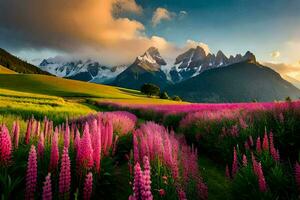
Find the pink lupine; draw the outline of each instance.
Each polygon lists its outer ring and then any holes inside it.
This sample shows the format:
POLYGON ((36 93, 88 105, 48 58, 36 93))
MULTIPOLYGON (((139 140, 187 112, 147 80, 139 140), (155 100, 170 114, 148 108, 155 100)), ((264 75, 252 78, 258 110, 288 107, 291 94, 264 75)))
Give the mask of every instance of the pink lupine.
POLYGON ((230 176, 230 172, 228 164, 226 166, 225 174, 228 179, 232 178, 230 176))
POLYGON ((5 125, 1 125, 3 126, 0 126, 0 166, 9 166, 11 162, 12 150, 12 144, 10 135, 8 130, 6 126, 5 125))
POLYGON ((55 130, 52 140, 51 150, 51 154, 50 161, 49 170, 51 171, 57 168, 59 159, 59 155, 58 142, 58 130, 56 126, 55 130))
POLYGON ((142 197, 142 187, 143 187, 142 185, 143 173, 141 169, 140 165, 138 162, 135 164, 134 171, 134 175, 133 192, 134 195, 133 196, 137 199, 141 199, 142 197))
POLYGON ((29 154, 27 168, 26 178, 26 182, 25 199, 29 200, 34 199, 37 183, 37 156, 35 146, 32 145, 29 154))
POLYGON ((139 153, 138 142, 136 134, 136 132, 134 132, 133 135, 133 150, 134 162, 138 162, 139 160, 139 153))
POLYGON ((253 147, 254 145, 253 139, 251 135, 249 137, 250 146, 253 147))
POLYGON ((260 136, 259 138, 258 136, 256 143, 256 151, 259 153, 262 151, 261 146, 260 136))
POLYGON ((249 150, 250 149, 249 145, 247 141, 245 141, 244 146, 246 150, 249 150))
POLYGON ((243 166, 246 167, 248 162, 247 159, 246 155, 244 154, 243 153, 242 163, 243 161, 243 166))
POLYGON ((17 150, 19 143, 19 141, 20 127, 18 119, 14 124, 15 124, 13 131, 13 136, 14 146, 17 150))
POLYGON ((177 189, 178 195, 179 200, 187 200, 186 195, 186 194, 183 189, 179 188, 181 189, 177 189))
POLYGON ((254 155, 252 154, 254 153, 251 153, 252 163, 253 170, 255 174, 257 174, 258 164, 258 162, 256 160, 254 155))
POLYGON ((59 192, 60 196, 68 199, 69 197, 70 188, 71 184, 71 173, 70 169, 71 165, 67 147, 64 147, 62 156, 61 161, 61 165, 59 177, 59 192))
POLYGON ((93 152, 90 135, 89 130, 89 126, 86 122, 84 129, 83 135, 80 141, 80 145, 77 152, 77 164, 78 170, 85 169, 90 169, 92 168, 94 163, 93 160, 93 152))
POLYGON ((51 178, 51 173, 47 173, 49 174, 46 176, 43 188, 42 199, 45 200, 52 200, 52 193, 51 178))
POLYGON ((152 200, 153 198, 151 191, 151 176, 150 165, 149 160, 147 156, 146 155, 143 159, 144 168, 142 182, 142 190, 141 195, 143 200, 152 200))
POLYGON ((100 169, 101 155, 101 128, 98 128, 94 134, 94 142, 93 157, 95 164, 95 168, 97 173, 99 173, 100 169))
POLYGON ((204 200, 208 199, 208 189, 207 185, 205 185, 201 180, 197 185, 198 192, 199 194, 199 198, 204 200))
POLYGON ((66 124, 66 129, 64 135, 64 148, 65 146, 68 150, 70 143, 70 129, 68 124, 66 124))
POLYGON ((264 151, 268 151, 269 149, 269 145, 268 136, 266 132, 265 133, 263 140, 262 148, 264 151))
POLYGON ((238 169, 238 165, 237 154, 236 149, 234 146, 233 156, 232 171, 232 176, 235 176, 236 172, 237 174, 238 169))
POLYGON ((271 131, 269 134, 269 142, 270 150, 273 146, 274 148, 274 143, 273 134, 271 131))
POLYGON ((44 153, 45 146, 44 148, 45 144, 44 137, 44 133, 40 133, 39 137, 38 146, 38 155, 40 158, 43 157, 44 153))
POLYGON ((74 148, 76 152, 77 152, 80 145, 80 133, 78 129, 76 129, 76 134, 74 142, 74 148))
POLYGON ((85 182, 84 184, 83 195, 83 199, 85 200, 89 200, 91 198, 93 183, 93 176, 91 172, 89 172, 86 176, 85 182))
POLYGON ((258 165, 257 172, 256 171, 258 178, 259 188, 261 192, 265 192, 267 189, 265 178, 263 173, 261 164, 259 161, 258 165))
POLYGON ((295 178, 298 188, 299 192, 300 190, 300 164, 297 162, 296 161, 295 168, 295 178))
POLYGON ((29 144, 30 139, 31 135, 31 131, 32 127, 31 128, 32 125, 31 120, 28 120, 27 123, 27 129, 25 135, 25 144, 29 144))

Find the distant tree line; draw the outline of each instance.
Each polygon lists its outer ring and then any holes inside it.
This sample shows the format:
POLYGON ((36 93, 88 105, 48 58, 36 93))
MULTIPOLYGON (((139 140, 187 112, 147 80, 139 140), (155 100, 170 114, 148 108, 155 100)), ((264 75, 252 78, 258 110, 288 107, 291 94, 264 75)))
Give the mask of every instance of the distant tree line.
POLYGON ((160 88, 156 85, 149 83, 145 83, 147 84, 143 84, 143 86, 141 88, 141 92, 146 95, 151 97, 152 96, 157 96, 161 99, 168 99, 176 101, 182 101, 182 99, 178 96, 176 95, 172 97, 168 97, 170 96, 165 91, 161 92, 160 88))

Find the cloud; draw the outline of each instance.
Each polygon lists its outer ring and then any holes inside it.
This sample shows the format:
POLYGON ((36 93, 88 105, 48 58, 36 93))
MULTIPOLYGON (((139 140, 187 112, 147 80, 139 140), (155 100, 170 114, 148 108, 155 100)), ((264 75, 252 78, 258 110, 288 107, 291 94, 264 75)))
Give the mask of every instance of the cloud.
POLYGON ((136 4, 135 0, 115 0, 115 3, 113 5, 114 12, 120 13, 133 12, 131 13, 141 14, 143 10, 142 7, 136 4))
POLYGON ((281 54, 279 51, 272 51, 274 52, 270 52, 272 53, 270 54, 272 58, 279 58, 281 54))
POLYGON ((164 38, 158 40, 158 36, 148 37, 145 33, 145 27, 141 22, 124 17, 116 17, 115 13, 119 12, 142 13, 142 8, 133 0, 74 0, 70 1, 56 0, 27 0, 23 1, 15 0, 2 0, 0 3, 0 43, 2 47, 15 51, 19 51, 28 49, 41 50, 52 50, 62 52, 75 56, 95 57, 100 59, 103 64, 111 65, 129 63, 138 55, 142 53, 151 46, 160 45, 164 42, 168 43, 164 38), (19 12, 12 12, 14 10, 19 12))
POLYGON ((284 77, 290 77, 299 81, 300 81, 300 65, 296 65, 283 63, 276 63, 268 62, 264 62, 263 65, 270 67, 279 73, 284 77))
POLYGON ((178 17, 180 20, 184 19, 188 13, 186 13, 188 12, 183 10, 179 12, 178 17))
POLYGON ((152 26, 154 27, 158 25, 161 21, 166 20, 171 20, 175 15, 175 13, 169 12, 167 9, 159 7, 159 8, 156 9, 153 14, 152 21, 152 26))
POLYGON ((209 46, 207 44, 200 42, 199 42, 192 40, 187 40, 186 44, 186 48, 194 48, 198 46, 202 47, 206 53, 207 54, 211 52, 209 46))

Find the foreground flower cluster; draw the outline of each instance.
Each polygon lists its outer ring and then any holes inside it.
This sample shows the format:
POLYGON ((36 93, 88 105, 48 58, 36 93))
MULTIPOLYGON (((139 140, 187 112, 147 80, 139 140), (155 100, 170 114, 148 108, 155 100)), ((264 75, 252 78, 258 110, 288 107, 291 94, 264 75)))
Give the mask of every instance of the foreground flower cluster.
MULTIPOLYGON (((135 178, 140 168, 139 164, 145 158, 149 159, 153 166, 154 174, 159 173, 155 178, 159 180, 154 182, 161 182, 160 180, 165 179, 163 183, 155 186, 158 191, 167 191, 166 195, 170 195, 169 192, 173 195, 172 190, 176 192, 179 199, 185 199, 189 196, 189 199, 207 199, 207 187, 204 183, 199 171, 197 150, 191 148, 185 143, 183 138, 179 138, 175 136, 174 132, 169 133, 164 127, 152 122, 147 122, 134 132, 133 137, 133 163, 135 163, 135 178), (187 194, 188 188, 190 192, 193 185, 195 188, 191 194, 187 194), (168 182, 173 184, 169 187, 168 182)), ((147 169, 144 162, 144 168, 147 169)))

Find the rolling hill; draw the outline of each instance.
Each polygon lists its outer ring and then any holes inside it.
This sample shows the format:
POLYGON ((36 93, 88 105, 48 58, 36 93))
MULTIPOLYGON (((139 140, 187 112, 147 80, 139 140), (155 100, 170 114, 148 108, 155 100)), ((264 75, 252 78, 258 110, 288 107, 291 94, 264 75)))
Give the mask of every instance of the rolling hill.
POLYGON ((16 72, 7 68, 2 66, 1 64, 0 67, 0 74, 16 74, 16 72))
POLYGON ((213 69, 204 72, 199 75, 187 80, 166 88, 167 91, 172 95, 179 95, 185 100, 193 102, 247 102, 255 100, 258 101, 266 101, 283 100, 288 96, 294 99, 298 99, 300 96, 300 90, 290 83, 282 78, 277 72, 256 62, 252 61, 247 61, 245 62, 237 63, 226 67, 213 69))
POLYGON ((44 71, 37 67, 24 61, 9 53, 3 49, 0 48, 0 65, 1 65, 6 68, 14 71, 19 73, 30 74, 45 74, 50 75, 49 73, 44 71))

